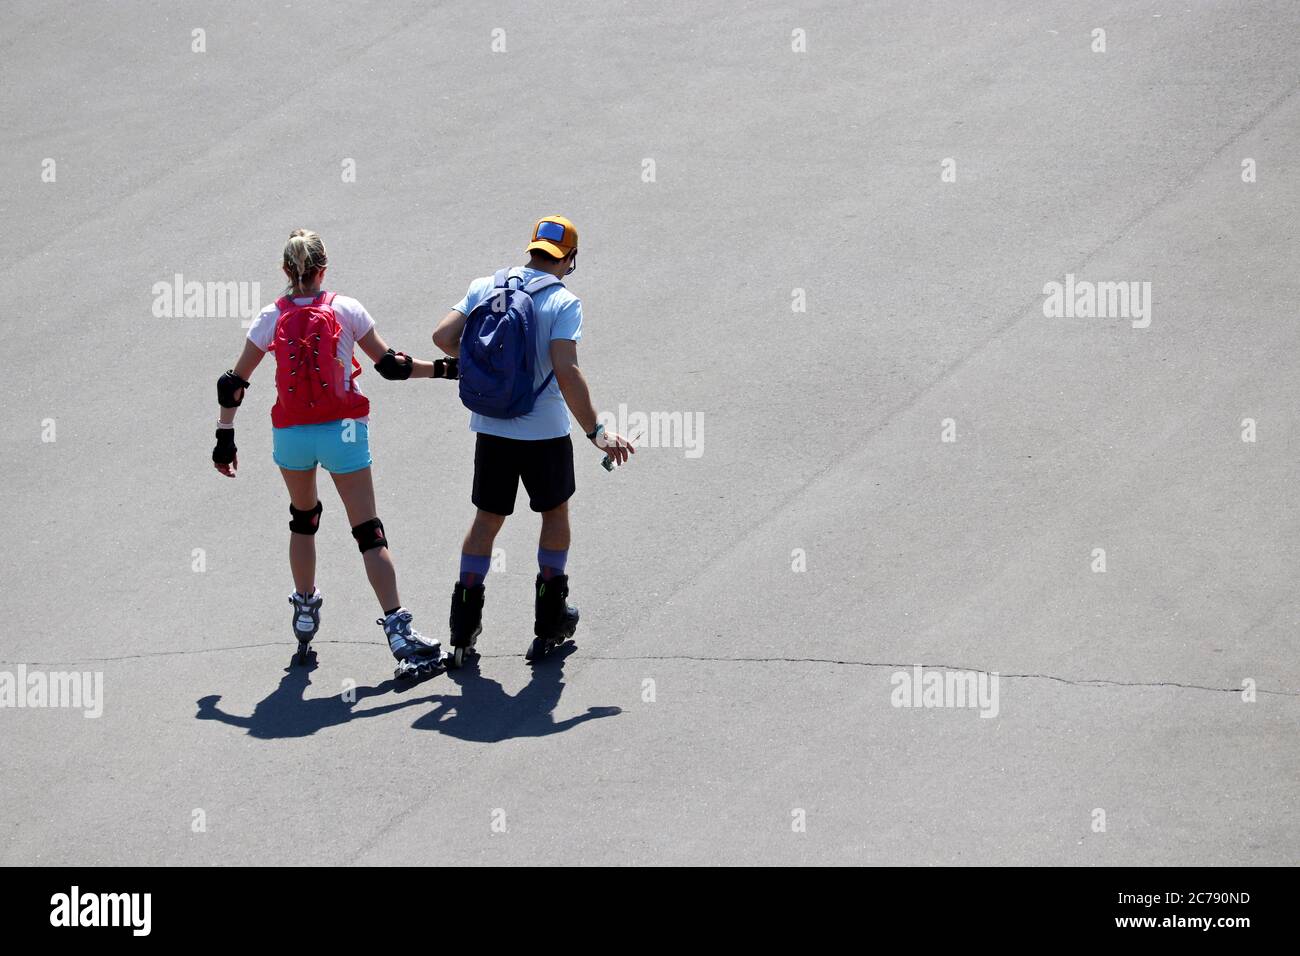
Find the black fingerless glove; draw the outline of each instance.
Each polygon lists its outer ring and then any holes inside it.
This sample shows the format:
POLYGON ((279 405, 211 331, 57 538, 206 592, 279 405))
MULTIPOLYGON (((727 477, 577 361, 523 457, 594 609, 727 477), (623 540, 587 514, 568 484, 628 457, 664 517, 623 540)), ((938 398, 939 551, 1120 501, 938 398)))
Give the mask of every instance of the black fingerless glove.
POLYGON ((458 379, 458 358, 454 357, 442 358, 434 360, 434 378, 443 378, 453 380, 458 379))
POLYGON ((217 464, 231 464, 236 457, 237 449, 234 438, 234 428, 217 428, 216 433, 216 443, 212 455, 213 462, 217 464))
POLYGON ((376 371, 384 378, 388 380, 407 380, 411 375, 413 368, 413 359, 404 353, 395 352, 391 347, 387 351, 375 365, 376 371))

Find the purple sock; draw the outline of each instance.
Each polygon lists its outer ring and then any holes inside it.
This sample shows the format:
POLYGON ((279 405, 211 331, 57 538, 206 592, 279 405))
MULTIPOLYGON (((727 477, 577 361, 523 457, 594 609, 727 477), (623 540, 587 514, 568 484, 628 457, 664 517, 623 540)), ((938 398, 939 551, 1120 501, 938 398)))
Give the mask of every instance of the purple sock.
POLYGON ((460 583, 467 588, 473 588, 484 579, 490 568, 491 562, 490 556, 476 555, 462 553, 460 567, 460 583))
POLYGON ((539 547, 537 556, 540 572, 544 581, 564 573, 568 554, 568 550, 551 550, 539 547))

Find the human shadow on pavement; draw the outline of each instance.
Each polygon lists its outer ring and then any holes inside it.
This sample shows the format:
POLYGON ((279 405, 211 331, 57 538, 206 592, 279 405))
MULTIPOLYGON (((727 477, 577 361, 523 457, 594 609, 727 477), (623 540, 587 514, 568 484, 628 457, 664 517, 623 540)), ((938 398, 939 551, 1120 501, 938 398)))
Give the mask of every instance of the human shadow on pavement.
POLYGON ((563 670, 564 660, 577 649, 572 643, 557 648, 532 667, 530 682, 513 697, 507 694, 500 682, 481 676, 478 656, 470 655, 462 668, 448 671, 447 676, 460 687, 460 695, 435 695, 426 699, 435 702, 434 708, 417 719, 411 727, 420 730, 432 730, 466 741, 494 743, 510 739, 546 736, 564 732, 584 722, 623 713, 619 707, 590 707, 584 713, 556 722, 553 715, 564 689, 563 670))
POLYGON ((556 723, 552 716, 563 692, 563 662, 576 648, 571 643, 558 648, 531 669, 531 681, 514 697, 507 695, 500 683, 480 675, 477 655, 471 655, 461 669, 435 673, 419 681, 399 682, 391 678, 376 686, 356 687, 349 701, 342 694, 308 699, 305 692, 311 684, 310 675, 317 667, 315 652, 311 650, 307 666, 291 661, 277 687, 246 716, 227 713, 218 707, 221 695, 209 695, 197 700, 197 720, 212 720, 245 730, 249 736, 265 740, 304 737, 358 718, 381 716, 404 708, 433 703, 434 709, 415 720, 413 729, 434 730, 466 741, 487 742, 560 733, 586 721, 622 713, 619 707, 593 707, 583 713, 556 723), (412 693, 429 681, 448 677, 460 687, 460 695, 416 695, 412 693), (391 703, 356 711, 361 701, 391 693, 411 694, 391 703))
POLYGON ((306 689, 311 685, 310 674, 317 667, 315 651, 310 651, 307 666, 291 661, 275 690, 255 705, 251 716, 240 716, 224 712, 217 706, 221 695, 209 695, 198 700, 197 720, 213 720, 246 730, 249 735, 261 739, 279 739, 309 736, 320 730, 345 723, 353 719, 380 716, 407 707, 429 702, 430 696, 414 697, 359 711, 354 710, 361 701, 395 691, 413 691, 431 678, 399 684, 392 678, 376 686, 356 687, 349 701, 342 693, 327 697, 305 698, 306 689))

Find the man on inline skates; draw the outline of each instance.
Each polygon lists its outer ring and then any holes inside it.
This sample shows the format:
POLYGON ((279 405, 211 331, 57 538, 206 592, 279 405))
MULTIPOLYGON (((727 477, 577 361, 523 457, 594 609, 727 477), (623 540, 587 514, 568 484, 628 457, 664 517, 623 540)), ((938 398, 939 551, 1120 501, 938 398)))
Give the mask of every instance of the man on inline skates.
POLYGON ((587 383, 576 361, 583 320, 581 302, 561 281, 576 269, 578 234, 570 220, 554 215, 537 221, 531 234, 528 264, 474 279, 463 299, 445 316, 432 335, 436 347, 458 359, 461 399, 471 411, 470 428, 477 434, 472 499, 478 511, 462 545, 460 575, 452 594, 450 622, 452 666, 460 666, 480 635, 485 582, 495 538, 514 508, 519 482, 523 482, 532 510, 541 514, 535 598, 534 638, 525 657, 531 664, 575 633, 579 611, 567 604, 569 581, 565 571, 571 538, 567 502, 575 490, 570 411, 589 441, 607 456, 611 465, 624 463, 634 450, 627 440, 599 425, 587 383))

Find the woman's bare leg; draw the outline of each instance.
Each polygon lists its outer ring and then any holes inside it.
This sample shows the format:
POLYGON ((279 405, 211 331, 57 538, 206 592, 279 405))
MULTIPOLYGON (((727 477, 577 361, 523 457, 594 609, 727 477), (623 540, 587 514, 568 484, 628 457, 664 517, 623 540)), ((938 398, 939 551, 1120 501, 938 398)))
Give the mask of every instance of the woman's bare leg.
MULTIPOLYGON (((354 527, 377 517, 371 468, 367 467, 355 472, 331 475, 347 513, 350 525, 354 527)), ((383 611, 386 613, 401 605, 397 587, 395 566, 387 546, 368 549, 362 554, 368 578, 383 611)))
MULTIPOLYGON (((295 588, 299 593, 309 596, 315 592, 316 550, 313 536, 290 531, 289 560, 295 588)), ((293 506, 302 511, 309 511, 315 508, 318 502, 316 478, 316 467, 308 470, 297 470, 281 469, 293 506)))

